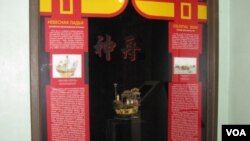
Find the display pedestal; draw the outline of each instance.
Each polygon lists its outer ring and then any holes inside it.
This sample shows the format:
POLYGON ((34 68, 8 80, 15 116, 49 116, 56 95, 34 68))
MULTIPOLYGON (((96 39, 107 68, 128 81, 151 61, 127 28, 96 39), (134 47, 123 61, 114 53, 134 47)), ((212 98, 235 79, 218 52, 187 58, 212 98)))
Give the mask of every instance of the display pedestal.
POLYGON ((108 118, 107 123, 106 128, 107 126, 106 135, 106 141, 141 141, 141 118, 139 117, 124 118, 120 118, 116 117, 117 118, 109 119, 108 118))

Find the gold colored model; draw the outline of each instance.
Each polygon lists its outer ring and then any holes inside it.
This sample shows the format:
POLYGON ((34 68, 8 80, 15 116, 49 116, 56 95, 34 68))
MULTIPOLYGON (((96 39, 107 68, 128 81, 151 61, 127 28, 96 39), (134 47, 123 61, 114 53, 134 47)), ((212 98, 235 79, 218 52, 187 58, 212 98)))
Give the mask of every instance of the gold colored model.
MULTIPOLYGON (((141 94, 138 88, 134 88, 130 90, 126 90, 120 95, 116 93, 116 97, 114 101, 113 100, 114 108, 114 109, 117 115, 123 117, 127 117, 135 115, 139 112, 140 100, 140 94, 141 94)), ((113 84, 115 85, 115 90, 116 92, 116 88, 117 84, 113 84)))

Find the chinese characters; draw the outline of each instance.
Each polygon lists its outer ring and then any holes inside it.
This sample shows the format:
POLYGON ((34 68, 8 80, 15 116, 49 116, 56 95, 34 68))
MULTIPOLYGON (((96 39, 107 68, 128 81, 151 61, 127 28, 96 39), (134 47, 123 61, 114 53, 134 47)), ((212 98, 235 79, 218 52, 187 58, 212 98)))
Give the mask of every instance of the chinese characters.
MULTIPOLYGON (((97 43, 94 45, 95 53, 96 54, 100 57, 102 57, 102 53, 105 53, 107 62, 108 61, 111 61, 111 53, 113 52, 117 45, 113 40, 112 42, 112 38, 111 36, 106 34, 105 37, 101 35, 97 36, 97 43)), ((142 49, 138 47, 136 42, 136 38, 133 36, 127 36, 125 39, 125 47, 121 50, 123 55, 123 59, 125 60, 129 59, 132 62, 136 61, 137 56, 137 52, 140 52, 141 50, 142 49)))
POLYGON ((106 55, 106 60, 109 61, 111 60, 111 52, 113 52, 116 46, 116 43, 112 41, 112 39, 110 35, 105 35, 105 38, 102 36, 100 35, 96 38, 98 38, 98 40, 95 46, 94 45, 95 51, 95 53, 100 57, 102 57, 102 50, 106 55), (106 40, 104 39, 106 38, 106 40))
POLYGON ((136 55, 138 51, 141 51, 141 48, 138 47, 136 41, 135 42, 135 37, 133 36, 128 36, 125 41, 125 47, 122 51, 123 55, 123 57, 125 60, 128 59, 132 62, 134 62, 136 59, 136 55))

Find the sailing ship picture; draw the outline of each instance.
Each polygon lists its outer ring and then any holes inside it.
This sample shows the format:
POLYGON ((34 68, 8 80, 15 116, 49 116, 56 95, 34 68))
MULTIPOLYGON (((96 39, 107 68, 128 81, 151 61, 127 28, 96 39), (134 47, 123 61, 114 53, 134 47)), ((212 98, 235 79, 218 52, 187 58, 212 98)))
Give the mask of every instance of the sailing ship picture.
POLYGON ((81 72, 82 65, 81 67, 82 61, 82 56, 79 54, 54 54, 52 55, 53 63, 52 65, 53 69, 53 73, 52 71, 53 77, 54 78, 81 78, 82 76, 81 72))
POLYGON ((174 74, 196 74, 197 72, 197 66, 196 64, 197 60, 196 58, 188 57, 175 57, 174 60, 174 74))

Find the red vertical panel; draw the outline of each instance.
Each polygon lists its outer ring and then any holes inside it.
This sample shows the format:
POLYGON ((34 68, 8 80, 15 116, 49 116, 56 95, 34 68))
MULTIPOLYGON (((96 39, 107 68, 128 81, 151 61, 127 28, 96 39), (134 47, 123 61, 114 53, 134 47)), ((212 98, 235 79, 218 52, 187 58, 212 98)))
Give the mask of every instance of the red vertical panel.
POLYGON ((88 20, 80 18, 80 0, 73 0, 73 5, 71 5, 70 0, 52 0, 52 12, 51 17, 45 18, 45 51, 49 54, 50 64, 49 66, 50 70, 50 84, 47 85, 46 92, 47 131, 48 141, 65 140, 71 140, 88 141, 90 140, 89 121, 89 89, 88 84, 85 84, 85 77, 84 75, 86 70, 84 56, 87 51, 88 53, 88 20), (74 11, 71 13, 66 12, 72 10, 74 11))
POLYGON ((168 141, 201 141, 201 84, 199 83, 170 83, 169 86, 169 114, 168 112, 169 126, 168 128, 169 132, 168 141))

